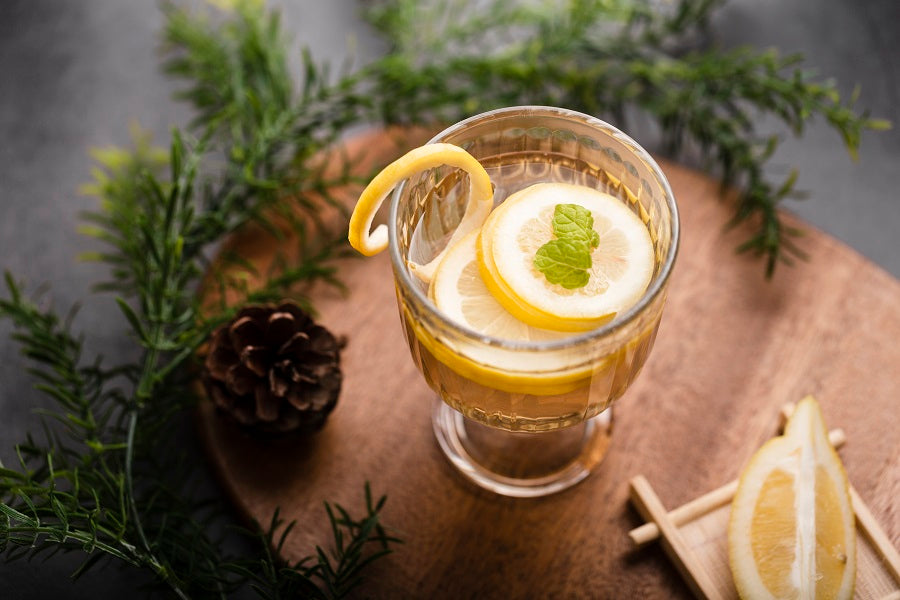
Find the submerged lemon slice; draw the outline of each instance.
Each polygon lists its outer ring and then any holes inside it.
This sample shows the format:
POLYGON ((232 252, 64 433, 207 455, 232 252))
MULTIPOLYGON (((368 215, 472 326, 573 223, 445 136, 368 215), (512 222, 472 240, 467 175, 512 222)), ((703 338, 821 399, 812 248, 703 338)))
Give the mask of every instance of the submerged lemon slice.
POLYGON ((647 228, 626 205, 610 195, 588 187, 561 183, 543 183, 533 185, 512 195, 492 213, 482 228, 478 243, 478 255, 481 274, 489 290, 506 309, 520 320, 535 327, 574 332, 596 328, 637 302, 649 284, 654 268, 654 250, 647 228), (588 284, 581 288, 567 289, 551 282, 534 266, 534 258, 539 248, 554 237, 551 223, 555 206, 560 204, 576 204, 588 209, 594 220, 593 228, 599 235, 599 245, 592 250, 588 284))
POLYGON ((475 231, 468 234, 450 249, 437 269, 429 292, 439 310, 449 318, 482 334, 513 341, 541 341, 561 338, 568 334, 533 327, 521 321, 508 312, 489 291, 480 274, 476 251, 476 242, 479 232, 475 231))
MULTIPOLYGON (((440 362, 458 374, 488 387, 510 393, 543 396, 564 394, 590 384, 592 375, 606 368, 610 361, 604 360, 593 365, 570 367, 571 357, 567 355, 551 355, 513 351, 489 345, 473 343, 462 339, 440 338, 426 328, 420 326, 408 315, 417 338, 440 362)), ((439 311, 452 321, 485 335, 512 341, 542 341, 560 339, 570 334, 536 328, 518 320, 501 306, 488 290, 480 276, 476 252, 476 242, 479 232, 474 230, 450 248, 436 270, 429 289, 429 295, 439 311)))
POLYGON ((829 442, 820 409, 812 395, 800 401, 785 430, 785 434, 766 443, 751 459, 741 476, 733 502, 728 534, 730 564, 739 595, 744 599, 811 598, 845 599, 853 596, 856 569, 855 524, 847 478, 839 457, 829 442))
POLYGON ((371 256, 384 250, 389 243, 386 225, 380 225, 370 232, 374 216, 389 193, 404 180, 422 171, 446 165, 462 169, 469 175, 470 188, 467 206, 462 219, 442 252, 425 265, 410 264, 411 269, 424 281, 430 281, 436 268, 448 250, 465 235, 480 228, 491 211, 493 192, 489 176, 481 164, 470 154, 458 146, 444 143, 434 143, 413 149, 380 171, 363 191, 350 218, 348 237, 351 246, 366 256, 371 256))

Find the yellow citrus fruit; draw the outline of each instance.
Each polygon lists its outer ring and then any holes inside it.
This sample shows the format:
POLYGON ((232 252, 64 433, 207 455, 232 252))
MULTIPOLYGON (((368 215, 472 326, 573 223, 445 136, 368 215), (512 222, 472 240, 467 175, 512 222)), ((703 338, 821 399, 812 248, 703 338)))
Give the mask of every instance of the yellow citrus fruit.
MULTIPOLYGON (((485 386, 512 393, 543 396, 567 393, 590 384, 593 373, 598 373, 613 362, 606 360, 591 366, 566 367, 571 358, 564 354, 560 356, 526 353, 454 339, 436 339, 432 333, 411 320, 417 337, 436 359, 460 375, 478 382, 485 386)), ((435 271, 429 290, 429 295, 439 311, 452 321, 485 335, 513 341, 544 341, 564 338, 566 333, 535 328, 518 320, 501 306, 488 290, 480 276, 476 252, 476 242, 479 232, 475 231, 465 236, 449 250, 435 271)))
POLYGON ((621 359, 617 354, 592 365, 553 371, 555 364, 537 355, 528 355, 485 346, 478 346, 468 343, 457 343, 441 338, 415 320, 404 306, 405 316, 419 342, 441 363, 459 375, 483 386, 514 394, 537 396, 553 396, 568 393, 591 385, 595 374, 605 373, 616 366, 621 359))
POLYGON ((784 598, 815 599, 850 599, 853 595, 856 571, 855 521, 850 498, 848 481, 839 457, 830 444, 819 406, 812 396, 807 396, 798 405, 786 426, 784 435, 770 440, 753 456, 741 476, 733 502, 728 534, 730 564, 738 594, 748 600, 784 598))
POLYGON ((446 165, 463 169, 470 177, 470 190, 466 210, 458 226, 442 252, 425 265, 410 265, 411 269, 425 281, 430 281, 437 266, 449 248, 467 234, 480 228, 491 211, 493 192, 489 176, 481 164, 470 154, 458 146, 444 143, 434 143, 413 149, 386 167, 373 178, 359 198, 350 219, 348 237, 351 246, 364 255, 371 256, 384 250, 388 244, 387 226, 381 225, 371 232, 372 223, 376 213, 389 193, 404 180, 422 171, 446 165))
POLYGON ((435 272, 429 292, 437 308, 449 318, 482 334, 511 341, 542 341, 562 338, 568 334, 533 327, 521 321, 505 310, 488 290, 480 274, 476 252, 476 241, 479 231, 468 234, 450 249, 435 272))
POLYGON ((647 229, 640 219, 622 202, 610 195, 588 187, 561 183, 543 183, 533 185, 512 195, 490 214, 481 231, 477 249, 481 274, 490 291, 507 310, 522 321, 538 328, 575 332, 594 329, 637 302, 648 286, 655 266, 653 246, 647 229), (593 218, 593 229, 599 236, 599 244, 592 250, 588 284, 571 290, 550 282, 533 263, 538 249, 555 237, 552 224, 555 207, 561 204, 577 204, 588 210, 593 218))

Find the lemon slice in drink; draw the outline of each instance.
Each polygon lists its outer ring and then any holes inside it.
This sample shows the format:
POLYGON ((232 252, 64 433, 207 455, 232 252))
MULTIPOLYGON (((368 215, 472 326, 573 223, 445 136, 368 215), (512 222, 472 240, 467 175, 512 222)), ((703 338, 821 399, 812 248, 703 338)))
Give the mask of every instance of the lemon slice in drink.
POLYGON ((612 196, 589 187, 559 183, 543 183, 533 185, 512 195, 492 213, 482 228, 478 243, 478 256, 482 276, 490 291, 505 308, 520 320, 535 327, 574 332, 594 329, 637 302, 649 284, 654 268, 654 250, 647 228, 627 206, 612 196), (594 230, 599 236, 599 245, 592 249, 588 283, 581 288, 567 289, 550 281, 533 265, 537 250, 554 237, 552 222, 555 207, 561 204, 577 204, 591 212, 594 230))
POLYGON ((480 274, 476 251, 476 242, 479 231, 474 231, 465 236, 448 251, 436 271, 429 292, 439 311, 452 320, 485 335, 513 341, 541 341, 561 338, 568 334, 536 328, 524 323, 505 310, 487 288, 480 274))
POLYGON ((785 434, 766 443, 751 459, 741 476, 733 502, 728 534, 730 564, 739 595, 745 599, 803 598, 852 598, 856 569, 855 546, 855 524, 847 478, 839 457, 829 442, 820 409, 813 397, 807 396, 798 404, 785 429, 785 434))
MULTIPOLYGON (((420 342, 443 364, 458 374, 488 387, 511 393, 543 396, 563 394, 590 384, 592 374, 602 368, 605 362, 590 366, 579 365, 573 368, 567 366, 572 357, 520 352, 461 339, 437 337, 427 328, 419 326, 414 319, 408 317, 420 342)), ((570 334, 536 328, 518 320, 501 306, 488 290, 480 276, 476 252, 476 242, 479 232, 474 230, 450 248, 436 270, 428 293, 440 312, 452 321, 485 335, 512 341, 540 341, 560 339, 570 334)))
POLYGON ((385 225, 380 225, 371 231, 374 216, 389 193, 402 181, 422 171, 446 165, 462 169, 469 175, 470 187, 468 201, 464 215, 444 249, 428 263, 424 265, 410 263, 411 270, 424 281, 430 281, 437 266, 448 250, 467 234, 480 228, 491 211, 493 192, 489 176, 481 164, 470 154, 458 146, 444 143, 434 143, 413 149, 386 167, 374 177, 362 193, 351 216, 348 237, 351 246, 364 255, 371 256, 383 251, 388 246, 388 233, 385 225))

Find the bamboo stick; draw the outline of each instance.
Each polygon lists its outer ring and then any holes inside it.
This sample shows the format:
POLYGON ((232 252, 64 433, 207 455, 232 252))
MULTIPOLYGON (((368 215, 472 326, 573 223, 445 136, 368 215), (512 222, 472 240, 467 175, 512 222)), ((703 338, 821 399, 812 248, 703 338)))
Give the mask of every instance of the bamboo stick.
POLYGON ((675 524, 671 522, 664 507, 647 480, 639 475, 630 481, 632 501, 645 519, 656 522, 662 534, 663 548, 697 598, 712 600, 725 600, 705 569, 683 539, 675 524))
POLYGON ((872 546, 879 555, 883 563, 898 584, 900 584, 900 555, 867 506, 851 484, 850 491, 852 506, 855 513, 857 522, 871 542, 872 546))

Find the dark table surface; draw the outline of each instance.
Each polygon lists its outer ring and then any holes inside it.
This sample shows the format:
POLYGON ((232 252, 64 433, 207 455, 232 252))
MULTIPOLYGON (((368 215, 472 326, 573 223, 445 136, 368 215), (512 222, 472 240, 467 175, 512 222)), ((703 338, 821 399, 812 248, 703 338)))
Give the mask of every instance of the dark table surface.
MULTIPOLYGON (((76 188, 90 178, 89 147, 129 144, 129 123, 134 121, 155 134, 157 142, 165 144, 169 127, 187 122, 189 112, 170 99, 174 86, 159 71, 158 41, 162 18, 157 3, 114 0, 1 0, 0 5, 0 202, 0 264, 33 290, 45 283, 51 287, 42 299, 65 311, 76 302, 84 304, 73 326, 86 334, 86 354, 120 355, 132 351, 121 321, 110 297, 91 294, 90 285, 104 276, 104 267, 75 260, 77 253, 97 247, 76 231, 79 212, 94 207, 94 199, 79 195, 76 188)), ((807 64, 823 77, 834 77, 847 96, 858 83, 861 89, 859 107, 900 124, 900 4, 894 0, 735 0, 719 10, 713 24, 714 42, 725 48, 747 44, 806 54, 807 64)), ((900 167, 900 126, 886 133, 865 134, 858 163, 850 160, 838 136, 823 123, 815 122, 800 140, 766 122, 762 127, 788 138, 769 165, 772 176, 784 176, 793 166, 800 170, 799 187, 810 192, 807 201, 787 203, 785 207, 851 246, 895 276, 900 276, 900 206, 894 180, 900 167)), ((285 25, 298 46, 309 45, 315 57, 339 63, 345 56, 374 56, 384 47, 359 19, 357 3, 346 0, 331 2, 299 0, 284 3, 285 25)), ((46 563, 0 563, 0 599, 9 600, 40 598, 114 598, 134 589, 132 574, 112 568, 90 574, 75 585, 67 579, 78 557, 58 557, 46 563)), ((0 460, 11 460, 12 447, 39 424, 33 410, 45 403, 26 374, 16 345, 8 341, 9 323, 0 323, 0 460)), ((654 140, 638 140, 651 147, 654 140)))

